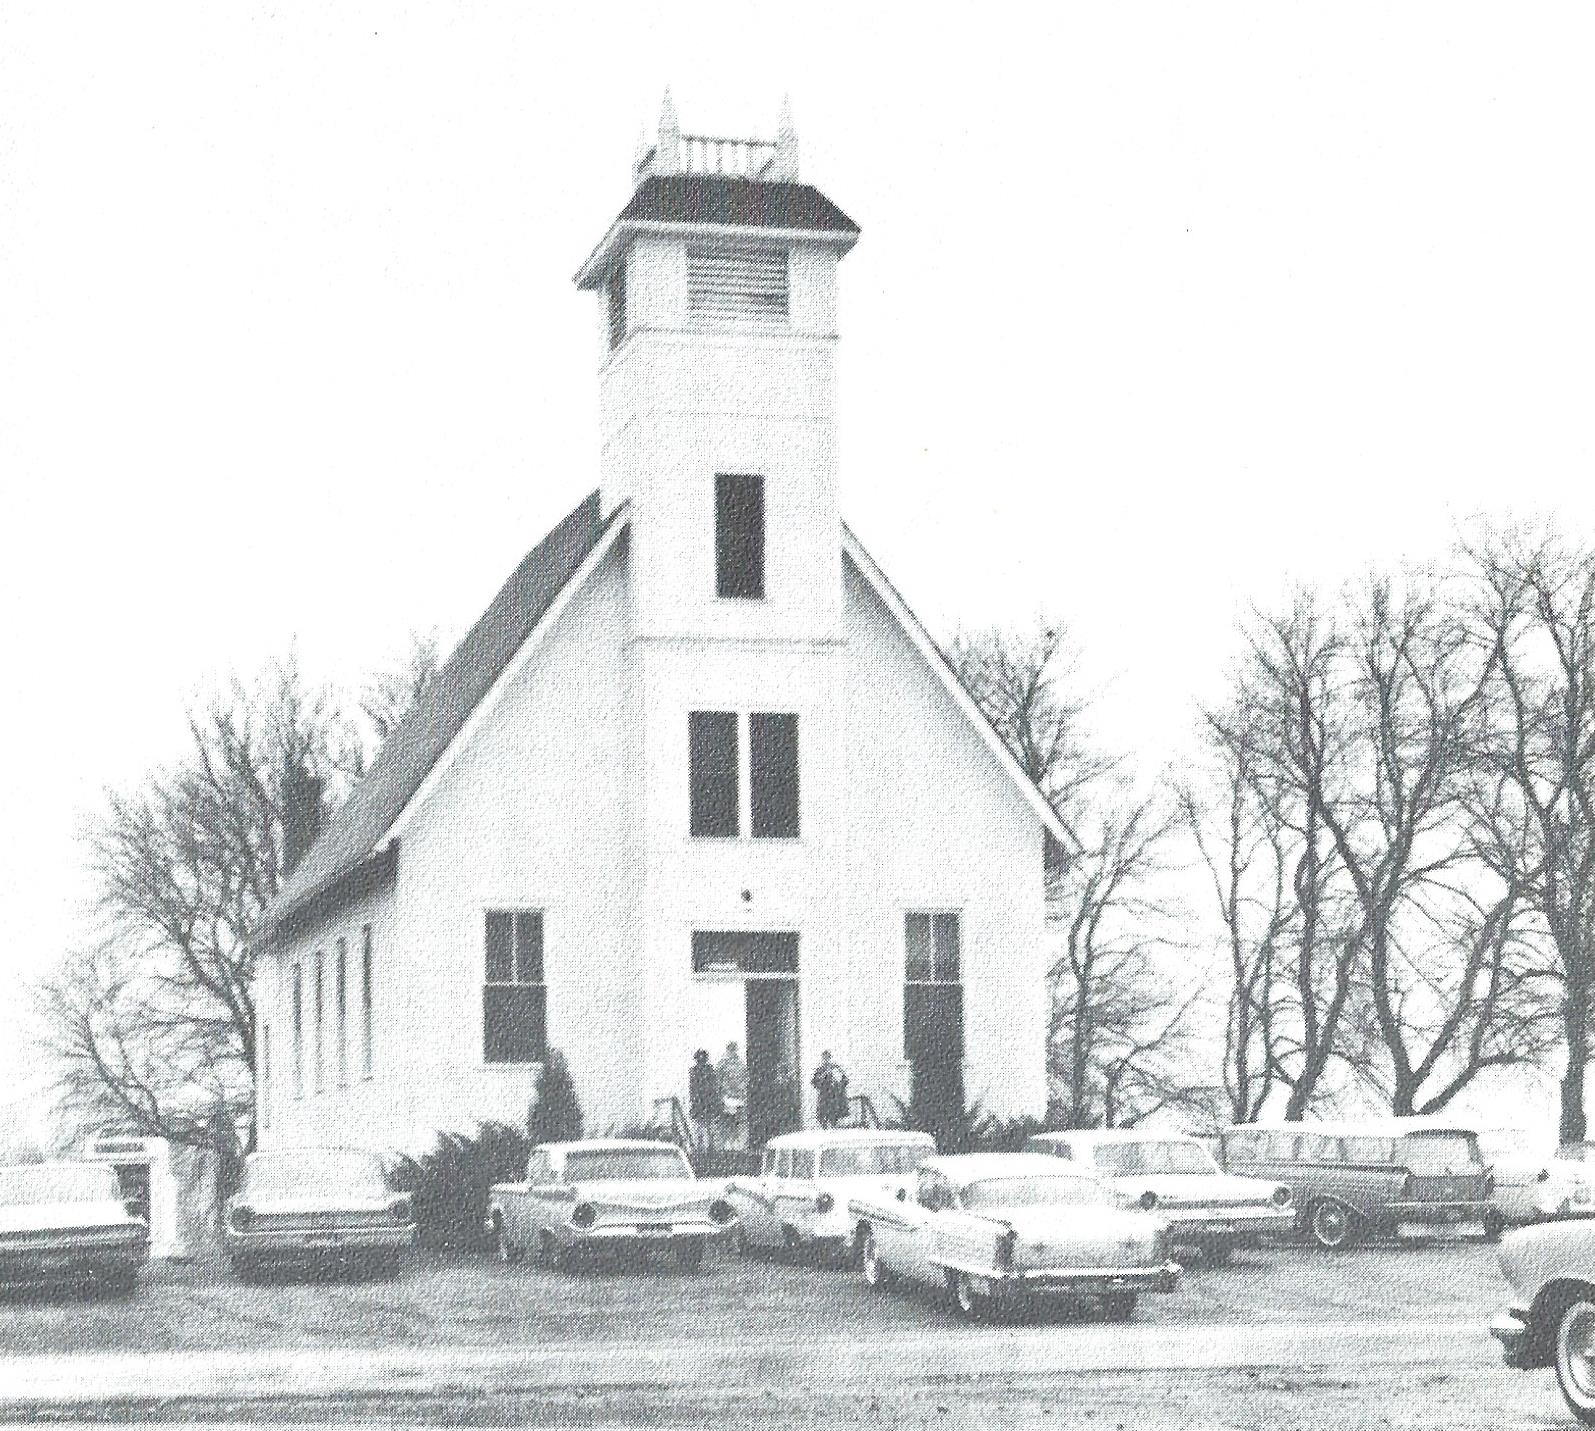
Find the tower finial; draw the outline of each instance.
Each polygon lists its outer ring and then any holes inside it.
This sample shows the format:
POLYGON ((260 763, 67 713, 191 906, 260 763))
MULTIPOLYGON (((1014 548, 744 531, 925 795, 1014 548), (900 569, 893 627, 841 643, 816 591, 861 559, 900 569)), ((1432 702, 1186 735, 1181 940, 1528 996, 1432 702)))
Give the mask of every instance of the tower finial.
POLYGON ((680 157, 680 127, 670 90, 667 85, 663 95, 653 167, 653 172, 660 174, 672 174, 678 172, 680 157))
POLYGON ((798 139, 792 116, 790 95, 783 95, 775 143, 775 155, 769 172, 772 179, 791 182, 798 179, 799 156, 798 139))

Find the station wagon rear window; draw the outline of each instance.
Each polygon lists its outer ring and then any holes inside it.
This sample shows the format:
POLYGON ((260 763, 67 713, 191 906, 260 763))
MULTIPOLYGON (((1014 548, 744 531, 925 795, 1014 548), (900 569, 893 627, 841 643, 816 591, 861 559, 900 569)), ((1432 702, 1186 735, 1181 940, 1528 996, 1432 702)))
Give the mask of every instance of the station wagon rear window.
POLYGON ((1096 1169, 1114 1176, 1166 1174, 1211 1175, 1219 1170, 1210 1155, 1201 1147, 1175 1141, 1150 1140, 1142 1142, 1111 1143, 1099 1145, 1093 1154, 1096 1169))
POLYGON ((39 1204, 109 1201, 120 1200, 121 1194, 115 1171, 109 1167, 47 1166, 0 1169, 0 1206, 12 1207, 39 1204))
POLYGON ((994 1209, 1068 1205, 1094 1205, 1104 1201, 1103 1191, 1096 1181, 1083 1177, 981 1179, 966 1186, 961 1195, 963 1206, 969 1210, 990 1210, 994 1209))
POLYGON ((914 1172, 932 1152, 932 1148, 917 1144, 895 1145, 886 1144, 827 1148, 822 1151, 820 1161, 821 1177, 846 1177, 884 1175, 902 1175, 914 1172))
POLYGON ((1396 1150, 1396 1160, 1410 1172, 1422 1174, 1463 1173, 1476 1171, 1479 1165, 1472 1138, 1462 1133, 1424 1133, 1407 1135, 1400 1140, 1396 1150))
POLYGON ((692 1177, 691 1170, 684 1157, 674 1149, 649 1150, 645 1149, 597 1149, 566 1153, 565 1170, 568 1181, 617 1179, 622 1180, 678 1179, 692 1177))

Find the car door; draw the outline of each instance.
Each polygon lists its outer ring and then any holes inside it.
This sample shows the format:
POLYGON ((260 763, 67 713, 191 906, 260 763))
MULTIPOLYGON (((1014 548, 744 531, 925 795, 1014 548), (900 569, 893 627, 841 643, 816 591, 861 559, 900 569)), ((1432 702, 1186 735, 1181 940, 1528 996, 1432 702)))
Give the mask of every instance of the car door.
POLYGON ((940 1264, 932 1259, 935 1251, 937 1226, 953 1203, 951 1186, 943 1175, 932 1169, 920 1169, 914 1194, 904 1205, 911 1224, 905 1235, 905 1257, 904 1274, 915 1281, 940 1284, 943 1275, 940 1264))
POLYGON ((763 1168, 757 1195, 758 1211, 756 1232, 750 1233, 750 1239, 762 1247, 772 1248, 780 1246, 783 1240, 779 1212, 779 1202, 784 1187, 790 1176, 791 1154, 789 1148, 772 1149, 766 1148, 764 1156, 763 1168))
POLYGON ((529 1157, 523 1181, 507 1188, 500 1199, 505 1231, 512 1246, 523 1252, 534 1241, 529 1223, 531 1204, 531 1192, 540 1160, 546 1163, 546 1154, 534 1150, 529 1157))

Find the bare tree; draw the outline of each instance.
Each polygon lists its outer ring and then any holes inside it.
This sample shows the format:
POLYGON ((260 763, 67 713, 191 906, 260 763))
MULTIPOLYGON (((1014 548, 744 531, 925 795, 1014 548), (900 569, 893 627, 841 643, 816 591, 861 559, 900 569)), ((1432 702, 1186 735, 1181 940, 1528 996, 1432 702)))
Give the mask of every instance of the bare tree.
POLYGON ((1550 956, 1541 974, 1560 991, 1560 1018, 1566 1061, 1560 1092, 1560 1131, 1564 1141, 1586 1136, 1585 1082, 1591 1055, 1591 1002, 1595 992, 1595 550, 1552 534, 1488 533, 1463 547, 1475 593, 1471 613, 1477 638, 1489 655, 1497 698, 1496 717, 1480 743, 1480 776, 1474 792, 1479 848, 1503 882, 1518 890, 1540 926, 1550 956))
POLYGON ((1197 998, 1171 978, 1167 956, 1173 922, 1157 888, 1166 870, 1171 820, 1158 797, 1132 798, 1118 775, 1118 761, 1094 745, 1085 730, 1089 701, 1079 688, 1076 654, 1061 626, 1043 622, 1030 634, 989 631, 957 639, 950 653, 955 669, 1011 753, 1052 805, 1073 840, 1068 850, 1049 843, 1047 858, 1049 922, 1060 950, 1049 972, 1052 1003, 1048 1054, 1053 1118, 1074 1126, 1135 1121, 1157 1109, 1191 1099, 1188 1037, 1197 998))
POLYGON ((424 632, 411 631, 405 659, 397 666, 378 674, 368 681, 359 701, 360 708, 371 735, 371 748, 367 755, 373 756, 396 728, 405 715, 431 687, 442 665, 441 638, 436 630, 424 632))
POLYGON ((252 1147, 255 1045, 253 936, 284 875, 284 813, 292 789, 311 779, 333 778, 344 762, 350 739, 348 726, 327 696, 307 689, 292 659, 274 666, 252 686, 237 685, 188 716, 188 751, 175 765, 150 777, 138 791, 113 794, 86 837, 98 893, 101 936, 90 948, 68 956, 35 988, 43 1048, 54 1068, 59 1115, 76 1126, 108 1119, 150 1135, 200 1147, 233 1141, 252 1147))

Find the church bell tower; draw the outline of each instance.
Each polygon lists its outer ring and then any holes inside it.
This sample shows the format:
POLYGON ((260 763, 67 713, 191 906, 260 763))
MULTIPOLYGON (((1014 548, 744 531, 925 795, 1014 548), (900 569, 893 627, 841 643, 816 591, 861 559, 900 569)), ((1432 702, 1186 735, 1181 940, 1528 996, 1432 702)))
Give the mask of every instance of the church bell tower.
POLYGON ((860 236, 858 226, 820 191, 799 180, 797 135, 785 105, 773 142, 684 134, 667 91, 654 145, 640 147, 632 169, 633 194, 575 278, 579 288, 598 293, 605 356, 601 368, 602 484, 606 508, 628 500, 632 509, 632 635, 642 639, 835 640, 840 633, 842 585, 835 423, 836 280, 838 263, 860 236))

